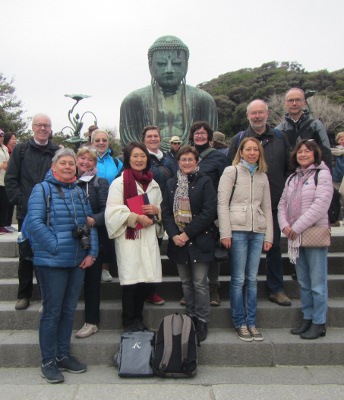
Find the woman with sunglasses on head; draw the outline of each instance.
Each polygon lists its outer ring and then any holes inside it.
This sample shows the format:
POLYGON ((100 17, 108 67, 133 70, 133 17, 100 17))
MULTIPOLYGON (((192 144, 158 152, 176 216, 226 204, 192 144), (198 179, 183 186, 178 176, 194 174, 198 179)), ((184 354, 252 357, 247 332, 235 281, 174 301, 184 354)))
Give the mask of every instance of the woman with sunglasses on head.
MULTIPOLYGON (((100 178, 104 178, 108 180, 109 185, 119 176, 121 172, 123 167, 123 162, 116 157, 113 157, 112 149, 109 146, 109 135, 107 131, 100 129, 95 129, 91 135, 91 145, 96 149, 97 153, 97 174, 100 178)), ((113 245, 113 241, 109 242, 107 252, 108 256, 103 262, 102 269, 102 273, 101 280, 104 282, 111 282, 113 279, 109 271, 109 265, 115 258, 115 253, 113 245)))
POLYGON ((257 296, 257 277, 262 249, 267 252, 272 247, 273 237, 273 226, 269 182, 266 174, 267 166, 264 157, 263 147, 255 137, 244 138, 240 144, 231 167, 226 168, 220 180, 218 191, 218 213, 221 244, 230 251, 231 267, 230 300, 232 318, 235 331, 240 340, 248 342, 264 340, 263 336, 256 326, 257 296))
POLYGON ((326 334, 326 321, 328 292, 327 285, 327 259, 328 247, 303 247, 301 241, 301 234, 312 226, 323 227, 329 227, 328 211, 333 194, 332 176, 327 166, 321 159, 321 150, 314 140, 301 140, 296 144, 291 155, 291 170, 295 172, 287 179, 283 193, 278 206, 278 219, 281 230, 288 239, 288 252, 291 262, 296 264, 296 271, 297 279, 301 287, 301 305, 303 316, 302 324, 297 328, 291 329, 291 334, 298 335, 303 339, 315 339, 326 334))
POLYGON ((85 316, 85 322, 83 326, 75 335, 76 338, 85 338, 97 332, 100 319, 100 290, 103 258, 108 256, 107 251, 112 244, 108 236, 105 225, 105 220, 104 216, 109 187, 108 181, 97 176, 97 151, 91 147, 81 147, 76 155, 77 161, 77 166, 78 186, 84 190, 90 202, 93 213, 87 216, 87 222, 88 226, 97 228, 99 243, 99 256, 93 265, 85 271, 84 286, 85 316))

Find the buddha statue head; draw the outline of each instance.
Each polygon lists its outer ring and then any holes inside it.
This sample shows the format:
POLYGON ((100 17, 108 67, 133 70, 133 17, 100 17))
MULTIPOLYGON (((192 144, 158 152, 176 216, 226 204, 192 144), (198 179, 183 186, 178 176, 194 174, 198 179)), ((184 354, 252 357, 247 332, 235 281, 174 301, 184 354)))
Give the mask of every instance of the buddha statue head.
POLYGON ((172 91, 176 90, 185 78, 188 69, 189 49, 180 39, 174 36, 162 36, 156 40, 148 50, 148 55, 149 67, 153 83, 155 82, 165 91, 172 91))

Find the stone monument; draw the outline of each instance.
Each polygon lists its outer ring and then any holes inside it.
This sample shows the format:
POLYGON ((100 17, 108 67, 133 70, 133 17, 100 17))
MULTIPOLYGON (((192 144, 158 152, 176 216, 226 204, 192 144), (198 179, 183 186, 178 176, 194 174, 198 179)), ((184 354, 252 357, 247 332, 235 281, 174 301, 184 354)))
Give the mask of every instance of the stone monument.
POLYGON ((213 98, 206 92, 198 88, 186 84, 185 78, 188 70, 189 49, 180 39, 174 36, 164 36, 157 39, 148 50, 148 59, 151 78, 151 85, 134 91, 122 101, 120 113, 120 133, 122 145, 134 140, 141 141, 141 132, 144 127, 150 125, 155 125, 160 128, 161 136, 161 150, 169 150, 169 141, 172 136, 179 136, 184 144, 188 141, 189 130, 194 121, 203 120, 208 121, 213 130, 217 130, 217 109, 213 98))

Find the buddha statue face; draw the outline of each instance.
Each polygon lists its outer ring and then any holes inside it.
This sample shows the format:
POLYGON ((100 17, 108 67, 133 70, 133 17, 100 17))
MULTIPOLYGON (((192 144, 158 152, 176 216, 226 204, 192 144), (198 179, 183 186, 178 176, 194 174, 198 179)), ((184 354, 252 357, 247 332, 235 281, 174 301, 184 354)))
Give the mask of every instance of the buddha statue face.
POLYGON ((187 72, 188 66, 188 62, 186 53, 182 50, 170 49, 166 49, 162 50, 155 50, 152 54, 152 59, 150 65, 150 72, 153 79, 157 82, 160 87, 170 89, 177 88, 185 77, 187 72))

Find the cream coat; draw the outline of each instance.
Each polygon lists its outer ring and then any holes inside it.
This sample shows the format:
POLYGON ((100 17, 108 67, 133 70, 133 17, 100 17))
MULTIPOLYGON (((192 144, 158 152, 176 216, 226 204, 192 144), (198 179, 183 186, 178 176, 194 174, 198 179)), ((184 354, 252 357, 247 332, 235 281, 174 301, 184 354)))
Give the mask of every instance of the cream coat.
MULTIPOLYGON (((133 240, 126 239, 125 235, 128 223, 135 226, 137 215, 131 212, 128 207, 123 204, 123 173, 119 178, 115 179, 111 185, 109 191, 105 213, 105 221, 109 237, 115 240, 116 255, 118 267, 119 280, 121 285, 127 285, 139 283, 146 283, 161 282, 162 278, 162 270, 159 246, 158 247, 157 235, 162 238, 163 232, 161 225, 155 224, 145 229, 140 229, 140 238, 133 240)), ((160 208, 162 197, 159 185, 153 180, 149 185, 146 192, 148 196, 150 203, 160 208)), ((137 183, 137 190, 139 195, 144 193, 143 189, 137 183)), ((161 215, 157 218, 161 221, 161 215)))
POLYGON ((232 237, 232 231, 252 231, 258 233, 264 233, 264 241, 273 243, 273 228, 270 193, 268 178, 265 173, 255 172, 252 176, 249 172, 247 168, 239 164, 239 165, 228 167, 225 169, 220 181, 218 189, 218 215, 220 234, 220 239, 232 237), (230 206, 229 201, 235 178, 235 166, 237 169, 238 173, 236 186, 230 206))
MULTIPOLYGON (((9 156, 7 148, 5 145, 0 145, 0 167, 4 161, 9 161, 9 156)), ((4 186, 4 182, 5 170, 1 168, 0 169, 0 186, 4 186)))

